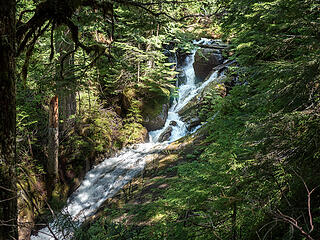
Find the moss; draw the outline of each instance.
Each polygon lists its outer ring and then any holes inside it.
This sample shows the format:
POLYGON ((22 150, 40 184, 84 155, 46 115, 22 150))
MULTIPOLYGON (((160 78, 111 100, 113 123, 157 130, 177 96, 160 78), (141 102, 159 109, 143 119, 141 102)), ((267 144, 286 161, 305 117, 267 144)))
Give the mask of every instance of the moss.
POLYGON ((145 103, 144 101, 142 109, 142 115, 145 117, 151 118, 155 118, 157 116, 161 113, 163 108, 163 104, 168 103, 164 101, 162 102, 160 102, 155 100, 145 103))
POLYGON ((66 202, 67 194, 68 190, 67 192, 68 187, 65 185, 57 184, 53 192, 52 191, 52 196, 50 201, 49 203, 52 209, 56 211, 58 211, 61 209, 62 209, 66 202))
POLYGON ((144 142, 147 140, 148 134, 147 130, 139 123, 134 122, 130 122, 126 124, 125 124, 123 128, 120 131, 121 136, 119 138, 122 143, 122 146, 126 146, 126 145, 144 142))

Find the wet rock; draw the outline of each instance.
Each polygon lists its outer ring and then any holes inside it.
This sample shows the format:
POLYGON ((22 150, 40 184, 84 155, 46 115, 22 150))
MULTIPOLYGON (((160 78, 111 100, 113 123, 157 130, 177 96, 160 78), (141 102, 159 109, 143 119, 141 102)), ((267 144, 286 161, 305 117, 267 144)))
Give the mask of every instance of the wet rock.
POLYGON ((127 87, 127 88, 124 89, 121 94, 121 111, 118 112, 125 114, 124 115, 128 112, 128 110, 131 106, 132 101, 136 98, 137 94, 135 90, 135 89, 127 87))
POLYGON ((224 49, 228 47, 228 44, 223 43, 221 39, 204 39, 200 40, 198 43, 194 44, 199 47, 206 48, 207 48, 224 49))
POLYGON ((158 140, 160 142, 168 141, 171 136, 173 128, 171 127, 173 126, 168 126, 159 137, 158 140))
POLYGON ((186 57, 190 55, 190 53, 185 52, 178 49, 177 53, 176 51, 177 62, 177 66, 183 66, 185 62, 185 59, 188 58, 186 57))
POLYGON ((231 66, 236 65, 236 61, 234 60, 226 60, 224 63, 217 66, 212 69, 204 81, 208 80, 211 75, 216 71, 218 71, 218 76, 222 75, 220 74, 222 73, 226 70, 231 66))
POLYGON ((143 128, 142 132, 141 130, 141 142, 149 142, 150 141, 149 136, 148 130, 146 128, 143 128))
POLYGON ((179 116, 180 116, 182 121, 186 123, 188 127, 186 128, 190 131, 193 128, 200 124, 201 122, 199 118, 199 108, 200 110, 206 95, 209 94, 214 88, 222 96, 226 96, 226 91, 223 82, 222 82, 225 77, 226 76, 220 75, 216 80, 211 82, 204 88, 195 96, 183 107, 178 111, 179 116))
POLYGON ((189 125, 187 126, 187 130, 190 131, 201 124, 201 121, 199 117, 194 117, 189 120, 189 125))
POLYGON ((185 106, 178 111, 179 116, 180 116, 182 121, 187 122, 185 123, 189 124, 189 120, 198 115, 198 111, 197 110, 199 106, 200 102, 201 104, 201 99, 198 100, 197 96, 196 96, 190 100, 185 106))
POLYGON ((177 126, 177 122, 175 121, 171 121, 169 125, 172 126, 177 126))
POLYGON ((178 87, 183 84, 187 82, 187 78, 185 73, 183 69, 181 68, 177 68, 177 72, 179 72, 177 76, 177 87, 178 87))
POLYGON ((215 43, 211 44, 196 44, 196 46, 203 48, 209 48, 217 50, 223 50, 228 47, 228 45, 220 43, 215 43))
POLYGON ((195 75, 198 81, 199 82, 203 81, 209 74, 213 68, 223 63, 223 58, 221 52, 211 48, 201 48, 199 49, 198 49, 195 55, 193 66, 194 67, 195 75))
MULTIPOLYGON (((171 63, 175 63, 176 64, 177 59, 175 58, 177 58, 175 53, 169 50, 172 50, 170 49, 165 49, 164 52, 164 54, 167 58, 167 62, 171 63)), ((171 66, 174 67, 174 65, 171 66)))

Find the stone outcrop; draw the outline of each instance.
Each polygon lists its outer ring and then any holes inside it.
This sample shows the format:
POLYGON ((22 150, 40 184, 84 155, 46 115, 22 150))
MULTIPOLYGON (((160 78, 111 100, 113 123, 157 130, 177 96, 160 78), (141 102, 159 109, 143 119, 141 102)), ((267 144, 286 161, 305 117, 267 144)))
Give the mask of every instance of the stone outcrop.
POLYGON ((201 121, 199 117, 197 116, 195 117, 194 117, 189 120, 189 125, 188 123, 187 130, 190 131, 194 129, 194 128, 201 124, 201 121))
POLYGON ((168 141, 171 136, 173 128, 171 127, 173 126, 168 126, 161 134, 158 139, 159 143, 160 142, 168 141))
POLYGON ((224 59, 222 55, 222 51, 226 48, 228 47, 228 45, 223 43, 221 40, 213 40, 209 41, 196 44, 199 48, 196 52, 193 67, 194 65, 195 75, 196 77, 198 82, 204 81, 211 71, 214 68, 222 64, 224 59))
POLYGON ((222 55, 221 50, 213 48, 201 48, 196 51, 193 65, 196 77, 198 82, 200 82, 204 80, 209 74, 213 68, 223 63, 223 59, 222 55))
POLYGON ((181 118, 182 121, 186 122, 188 131, 192 130, 192 129, 201 124, 201 120, 199 116, 199 109, 201 108, 201 104, 202 104, 205 97, 212 89, 216 89, 219 93, 221 95, 225 95, 223 91, 225 90, 224 85, 225 84, 221 83, 221 82, 224 77, 225 76, 219 76, 217 80, 210 83, 201 91, 187 103, 184 107, 180 109, 178 113, 181 118))
MULTIPOLYGON (((164 127, 168 114, 169 106, 169 102, 164 104, 160 102, 154 101, 142 102, 144 101, 140 101, 134 105, 141 110, 142 120, 143 118, 142 124, 148 131, 152 131, 160 129, 164 127)), ((138 94, 136 90, 128 87, 124 89, 122 94, 121 101, 121 110, 117 112, 125 115, 133 105, 133 100, 138 98, 138 94)))

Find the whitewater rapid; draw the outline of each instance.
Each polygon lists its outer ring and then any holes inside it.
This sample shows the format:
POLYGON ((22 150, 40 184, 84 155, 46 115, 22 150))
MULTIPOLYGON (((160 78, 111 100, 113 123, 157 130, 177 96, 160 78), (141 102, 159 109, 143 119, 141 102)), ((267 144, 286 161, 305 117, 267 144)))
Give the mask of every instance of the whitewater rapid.
MULTIPOLYGON (((178 89, 178 97, 169 109, 167 121, 162 129, 155 131, 149 133, 151 139, 149 143, 140 144, 124 149, 114 157, 106 159, 87 173, 79 188, 69 197, 67 204, 53 222, 47 227, 38 231, 38 236, 31 236, 31 240, 67 239, 71 239, 73 234, 73 230, 80 226, 86 219, 94 214, 97 210, 107 199, 112 197, 133 178, 143 170, 147 162, 148 158, 166 148, 168 144, 188 134, 186 123, 181 120, 178 112, 206 86, 211 82, 217 80, 218 72, 214 72, 207 80, 197 87, 195 79, 195 73, 193 68, 194 58, 196 50, 194 50, 186 59, 182 69, 186 76, 186 80, 178 89), (158 139, 162 132, 165 131, 172 121, 177 122, 176 126, 172 126, 172 131, 169 140, 159 144, 158 139)), ((198 44, 209 43, 210 40, 203 39, 194 43, 198 44)))

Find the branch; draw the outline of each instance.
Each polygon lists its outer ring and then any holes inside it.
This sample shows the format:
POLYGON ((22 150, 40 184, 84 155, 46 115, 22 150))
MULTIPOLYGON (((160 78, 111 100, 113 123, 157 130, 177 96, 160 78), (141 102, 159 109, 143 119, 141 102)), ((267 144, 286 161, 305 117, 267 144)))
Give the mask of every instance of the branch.
POLYGON ((27 33, 25 37, 19 46, 17 51, 17 55, 18 57, 21 53, 26 47, 29 40, 34 33, 34 37, 32 41, 29 45, 31 46, 35 44, 36 42, 43 34, 49 27, 51 23, 51 21, 49 21, 42 30, 40 25, 40 29, 39 27, 37 35, 36 32, 37 29, 35 28, 30 29, 28 33, 27 33))
POLYGON ((78 47, 76 46, 74 49, 68 52, 61 58, 60 65, 60 78, 63 79, 64 79, 63 74, 64 66, 64 62, 68 56, 69 56, 77 51, 78 47))
POLYGON ((34 11, 35 13, 30 20, 26 23, 22 23, 18 22, 16 30, 17 42, 19 47, 18 48, 18 55, 22 52, 29 40, 36 31, 37 29, 41 29, 41 28, 45 23, 47 21, 51 19, 50 16, 51 11, 50 10, 49 4, 46 2, 41 2, 34 11))
POLYGON ((18 19, 17 24, 20 24, 22 20, 23 15, 26 13, 34 12, 37 10, 35 9, 31 10, 25 10, 21 12, 18 19))
POLYGON ((315 240, 315 239, 311 237, 308 233, 305 232, 301 226, 299 226, 297 220, 280 212, 280 210, 277 210, 277 213, 274 213, 274 214, 278 219, 288 223, 294 227, 294 228, 298 229, 301 233, 303 235, 308 239, 311 240, 315 240))
POLYGON ((7 187, 0 186, 1 189, 14 193, 15 193, 17 192, 11 189, 5 188, 7 187))
POLYGON ((298 221, 292 217, 288 216, 277 210, 277 213, 274 213, 275 216, 281 220, 288 223, 292 226, 300 231, 302 235, 304 235, 307 239, 311 240, 315 240, 310 236, 310 234, 314 229, 312 212, 311 211, 311 194, 320 186, 318 186, 314 188, 310 191, 306 183, 302 177, 295 171, 293 169, 293 171, 301 180, 302 181, 307 192, 307 197, 308 213, 309 219, 310 229, 307 234, 307 231, 306 233, 300 225, 299 227, 298 221))
POLYGON ((80 42, 78 34, 79 32, 78 26, 75 25, 70 19, 66 19, 65 23, 70 30, 71 32, 72 40, 73 40, 75 44, 75 48, 80 47, 85 50, 88 54, 92 52, 92 51, 97 52, 105 51, 105 48, 104 48, 99 45, 97 45, 87 46, 80 42))
MULTIPOLYGON (((51 22, 49 21, 47 25, 41 30, 41 28, 37 35, 36 33, 26 53, 26 57, 24 63, 22 67, 21 73, 23 81, 24 87, 26 84, 27 76, 29 64, 30 59, 33 53, 34 48, 35 44, 38 39, 48 28, 51 22)), ((19 56, 19 51, 22 51, 22 49, 20 49, 18 50, 18 54, 19 56)))
POLYGON ((308 209, 309 223, 311 228, 309 232, 310 233, 314 230, 313 219, 311 211, 311 194, 320 186, 318 186, 314 188, 310 191, 306 183, 302 177, 295 171, 293 170, 294 173, 300 178, 304 185, 307 192, 307 196, 308 200, 307 201, 308 209))
POLYGON ((14 199, 18 197, 16 196, 6 199, 2 200, 0 200, 0 203, 13 200, 14 199))
MULTIPOLYGON (((214 15, 216 15, 216 13, 212 14, 192 14, 184 16, 180 18, 176 18, 171 16, 166 12, 160 11, 161 12, 156 12, 148 8, 147 7, 147 6, 152 5, 159 5, 163 2, 158 3, 144 3, 132 1, 119 0, 115 0, 115 2, 125 5, 129 5, 134 6, 140 8, 144 10, 150 14, 156 17, 163 15, 172 20, 178 22, 188 18, 197 17, 210 17, 214 15)), ((186 1, 188 2, 168 1, 163 3, 179 3, 177 4, 185 3, 189 3, 189 1, 186 1)), ((192 1, 190 1, 190 2, 194 2, 192 1)))

